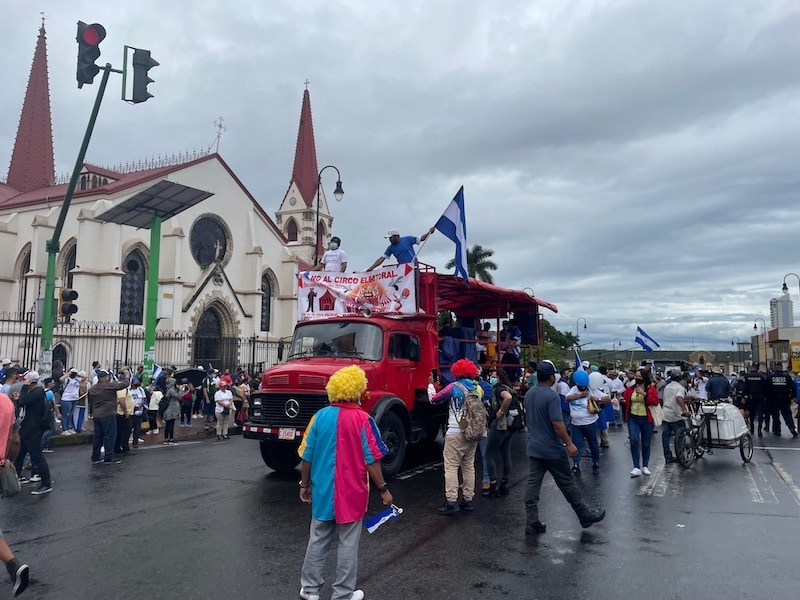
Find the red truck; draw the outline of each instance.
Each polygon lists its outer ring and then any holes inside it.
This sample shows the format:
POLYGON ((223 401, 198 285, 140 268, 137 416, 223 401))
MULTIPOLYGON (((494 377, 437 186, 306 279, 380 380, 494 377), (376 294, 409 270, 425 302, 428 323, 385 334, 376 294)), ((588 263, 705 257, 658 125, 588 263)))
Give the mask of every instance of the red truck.
POLYGON ((287 361, 264 372, 260 389, 251 395, 248 420, 243 427, 243 438, 259 441, 263 460, 270 469, 282 472, 294 470, 300 462, 297 450, 305 429, 313 414, 328 404, 325 387, 330 376, 339 369, 350 364, 359 365, 367 374, 369 398, 361 406, 376 420, 389 452, 381 462, 385 476, 392 477, 401 470, 408 444, 436 438, 446 420, 448 406, 433 406, 428 402, 427 389, 430 374, 434 373, 444 382, 450 381, 449 365, 460 358, 477 358, 476 331, 480 319, 505 319, 512 315, 520 322, 523 347, 531 348, 534 357, 539 345, 539 306, 558 311, 555 306, 521 291, 506 289, 472 279, 466 284, 463 280, 437 273, 431 268, 420 267, 417 279, 418 311, 411 315, 377 314, 365 309, 361 315, 342 316, 298 322, 288 351, 287 361), (459 327, 440 329, 437 316, 444 310, 458 316, 459 327))

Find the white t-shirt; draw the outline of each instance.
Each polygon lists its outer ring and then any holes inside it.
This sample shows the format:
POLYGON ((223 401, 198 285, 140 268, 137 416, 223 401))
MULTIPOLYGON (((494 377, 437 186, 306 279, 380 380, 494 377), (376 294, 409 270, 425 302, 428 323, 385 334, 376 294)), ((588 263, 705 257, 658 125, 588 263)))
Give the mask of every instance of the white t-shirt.
MULTIPOLYGON (((570 406, 570 412, 571 424, 579 426, 588 425, 593 423, 599 419, 598 414, 593 414, 588 411, 588 401, 589 397, 583 397, 569 402, 570 406)), ((569 391, 567 395, 579 394, 582 393, 577 386, 573 386, 569 391)), ((600 396, 595 396, 596 392, 590 391, 590 397, 599 398, 600 396)))
POLYGON ((681 409, 677 401, 678 397, 685 397, 685 390, 679 382, 671 381, 664 389, 663 396, 663 420, 672 423, 682 420, 681 409))
POLYGON ((61 397, 61 400, 66 401, 77 401, 79 397, 79 391, 80 383, 77 376, 73 378, 67 377, 63 383, 63 389, 61 397))
POLYGON ((154 389, 151 393, 150 401, 148 406, 148 410, 154 411, 158 411, 160 401, 164 395, 159 389, 154 389))
POLYGON ((560 395, 567 396, 570 392, 570 387, 566 380, 560 379, 556 384, 556 392, 560 395))
POLYGON ((335 250, 327 250, 320 261, 325 265, 324 271, 329 272, 342 272, 342 264, 348 262, 347 254, 342 249, 338 248, 335 250))
POLYGON ((694 383, 695 387, 695 393, 690 395, 696 396, 702 400, 707 400, 708 398, 706 389, 706 385, 708 380, 706 377, 699 377, 695 379, 694 383))
POLYGON ((214 398, 215 400, 215 413, 220 415, 223 411, 223 408, 231 408, 233 405, 233 396, 231 390, 218 390, 215 394, 214 398))

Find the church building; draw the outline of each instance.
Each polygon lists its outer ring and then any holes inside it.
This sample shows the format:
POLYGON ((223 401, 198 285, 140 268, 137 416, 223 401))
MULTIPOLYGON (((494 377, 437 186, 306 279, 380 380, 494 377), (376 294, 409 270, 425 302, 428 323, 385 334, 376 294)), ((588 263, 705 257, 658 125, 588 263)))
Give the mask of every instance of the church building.
MULTIPOLYGON (((268 344, 291 335, 296 318, 296 271, 308 268, 314 254, 317 229, 321 248, 327 245, 333 220, 323 192, 317 201, 318 170, 309 91, 304 90, 292 177, 273 220, 218 153, 197 153, 109 169, 84 163, 61 234, 56 273, 56 288, 71 288, 79 293, 77 315, 58 318, 54 336, 54 358, 63 358, 64 365, 85 368, 95 359, 104 364, 127 364, 140 362, 143 345, 124 358, 107 346, 89 348, 74 331, 86 323, 103 323, 134 330, 135 342, 144 325, 148 272, 159 268, 159 308, 155 362, 185 366, 210 363, 220 369, 275 361, 253 359, 255 350, 238 343, 223 344, 223 340, 246 340, 268 344), (187 203, 161 224, 160 265, 150 262, 150 230, 146 226, 121 224, 112 217, 123 202, 160 196, 187 203), (160 340, 169 336, 165 332, 184 332, 186 343, 165 357, 160 340)), ((27 353, 35 360, 30 338, 21 339, 12 323, 32 321, 44 294, 48 256, 45 243, 53 236, 68 184, 56 182, 44 24, 39 33, 7 177, 0 185, 0 310, 0 355, 20 362, 27 353)))

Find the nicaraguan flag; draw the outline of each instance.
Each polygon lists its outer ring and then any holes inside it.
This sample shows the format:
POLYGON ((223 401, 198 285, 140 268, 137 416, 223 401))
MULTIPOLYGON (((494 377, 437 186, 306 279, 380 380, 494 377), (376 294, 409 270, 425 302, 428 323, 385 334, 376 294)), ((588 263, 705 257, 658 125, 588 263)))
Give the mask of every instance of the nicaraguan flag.
POLYGON ((660 345, 650 336, 643 330, 638 325, 637 327, 636 336, 634 341, 641 346, 644 350, 648 352, 652 352, 654 348, 660 348, 660 345))
POLYGON ((368 532, 372 533, 385 523, 391 519, 397 519, 404 510, 392 504, 390 507, 372 517, 366 518, 364 520, 364 524, 368 532))
POLYGON ((455 243, 455 275, 462 278, 468 283, 467 258, 467 241, 464 200, 463 185, 434 227, 449 239, 455 243))
POLYGON ((163 375, 163 371, 162 369, 158 364, 154 363, 153 368, 153 382, 158 381, 159 378, 163 375))
POLYGON ((574 346, 574 349, 575 370, 582 370, 581 363, 581 359, 579 355, 578 348, 574 346))

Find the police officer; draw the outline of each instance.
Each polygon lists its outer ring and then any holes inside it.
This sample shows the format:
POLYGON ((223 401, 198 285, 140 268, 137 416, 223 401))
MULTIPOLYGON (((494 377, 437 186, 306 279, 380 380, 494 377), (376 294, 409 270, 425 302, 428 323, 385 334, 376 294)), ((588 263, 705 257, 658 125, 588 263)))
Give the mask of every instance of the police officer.
POLYGON ((767 405, 768 409, 771 413, 773 426, 772 433, 778 436, 781 436, 781 427, 780 418, 781 416, 794 437, 798 436, 791 414, 790 405, 791 398, 795 395, 795 388, 794 383, 789 373, 783 370, 783 366, 781 362, 774 363, 774 370, 770 372, 767 378, 768 382, 767 395, 768 400, 767 405))
POLYGON ((759 371, 759 363, 752 363, 750 370, 744 375, 744 395, 749 419, 751 435, 754 431, 754 423, 758 418, 758 436, 762 437, 767 386, 767 380, 766 375, 759 371))

